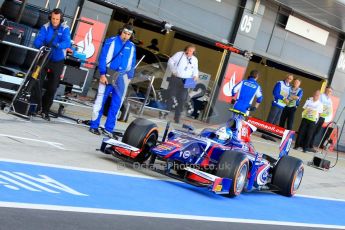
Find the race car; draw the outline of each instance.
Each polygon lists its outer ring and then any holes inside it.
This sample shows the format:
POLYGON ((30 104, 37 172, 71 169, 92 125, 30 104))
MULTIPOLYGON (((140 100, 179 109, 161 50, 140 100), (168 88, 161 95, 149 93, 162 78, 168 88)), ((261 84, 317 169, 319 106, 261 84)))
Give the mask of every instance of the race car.
POLYGON ((100 150, 105 153, 127 161, 139 163, 147 167, 163 174, 196 186, 203 186, 218 194, 223 194, 233 197, 240 195, 242 191, 263 190, 270 190, 289 197, 295 194, 301 183, 304 171, 303 162, 299 159, 287 155, 295 132, 286 130, 280 146, 280 153, 278 159, 256 151, 250 140, 251 133, 257 130, 254 126, 244 121, 242 117, 235 115, 225 124, 216 129, 207 128, 196 134, 190 126, 184 126, 185 130, 169 130, 169 122, 167 125, 162 140, 158 141, 158 129, 156 124, 144 118, 138 118, 132 122, 124 132, 122 141, 107 138, 103 139, 100 150))

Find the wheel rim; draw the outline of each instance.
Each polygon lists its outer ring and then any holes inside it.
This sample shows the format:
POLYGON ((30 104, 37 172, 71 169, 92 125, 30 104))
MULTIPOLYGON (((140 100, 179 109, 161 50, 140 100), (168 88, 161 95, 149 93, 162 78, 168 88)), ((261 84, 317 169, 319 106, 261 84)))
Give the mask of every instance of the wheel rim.
POLYGON ((245 184, 245 180, 247 175, 248 168, 247 164, 243 164, 240 170, 239 175, 236 179, 236 194, 242 193, 241 192, 243 189, 245 184))
POLYGON ((145 143, 143 143, 142 151, 143 155, 142 156, 144 161, 147 160, 150 155, 150 152, 149 151, 152 146, 155 146, 157 139, 157 138, 156 134, 152 132, 147 139, 145 143))
POLYGON ((293 183, 293 193, 295 193, 298 189, 301 183, 303 175, 303 167, 300 167, 296 173, 296 175, 295 179, 293 183))

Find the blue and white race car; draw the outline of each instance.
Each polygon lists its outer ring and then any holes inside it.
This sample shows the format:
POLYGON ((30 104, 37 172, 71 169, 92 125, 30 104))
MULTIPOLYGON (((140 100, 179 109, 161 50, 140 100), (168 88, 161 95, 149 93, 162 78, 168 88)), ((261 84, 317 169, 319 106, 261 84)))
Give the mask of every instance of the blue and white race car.
POLYGON ((169 131, 169 124, 161 141, 158 141, 158 129, 156 124, 144 118, 138 118, 130 124, 123 135, 122 141, 107 138, 103 139, 100 150, 107 154, 111 154, 116 157, 125 160, 142 163, 154 170, 169 176, 197 186, 204 186, 218 194, 226 194, 231 197, 239 195, 242 191, 263 190, 271 190, 288 197, 295 195, 301 183, 304 171, 304 167, 301 160, 288 155, 294 133, 293 131, 286 130, 280 146, 280 152, 278 160, 268 155, 257 152, 250 141, 250 134, 257 129, 242 119, 243 117, 234 115, 228 122, 217 129, 205 129, 199 133, 194 133, 190 127, 186 130, 175 130, 169 131), (159 168, 164 162, 163 167, 159 168))

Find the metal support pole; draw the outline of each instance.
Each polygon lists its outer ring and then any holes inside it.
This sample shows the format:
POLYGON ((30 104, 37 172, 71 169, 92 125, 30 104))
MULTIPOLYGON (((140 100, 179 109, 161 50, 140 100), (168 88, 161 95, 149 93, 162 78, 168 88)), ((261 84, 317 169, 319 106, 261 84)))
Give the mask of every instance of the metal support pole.
POLYGON ((153 84, 154 79, 155 77, 153 76, 149 76, 151 77, 149 86, 146 93, 144 101, 142 107, 141 107, 139 112, 139 116, 142 116, 144 109, 145 106, 149 98, 151 90, 151 88, 153 84))
POLYGON ((46 0, 46 4, 44 8, 47 9, 49 5, 49 1, 51 0, 46 0))
POLYGON ((211 108, 213 103, 212 103, 215 96, 215 94, 217 89, 216 85, 217 86, 220 79, 220 76, 223 68, 224 62, 228 52, 227 50, 224 50, 222 55, 221 59, 216 75, 214 83, 212 87, 212 90, 209 101, 207 104, 204 115, 202 120, 205 122, 207 121, 211 108))

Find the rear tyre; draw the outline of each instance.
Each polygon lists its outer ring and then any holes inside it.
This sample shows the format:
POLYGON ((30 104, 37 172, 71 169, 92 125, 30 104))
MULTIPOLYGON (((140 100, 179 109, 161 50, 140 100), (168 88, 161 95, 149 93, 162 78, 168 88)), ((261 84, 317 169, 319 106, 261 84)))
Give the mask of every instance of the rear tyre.
POLYGON ((1 8, 1 14, 8 19, 13 20, 14 20, 17 18, 21 5, 20 7, 20 3, 14 2, 15 1, 5 0, 2 5, 1 8))
POLYGON ((289 197, 293 196, 297 191, 301 183, 304 172, 304 168, 303 163, 301 160, 294 157, 289 156, 285 156, 280 159, 275 167, 274 167, 273 171, 272 184, 279 189, 277 193, 289 197))
POLYGON ((240 152, 232 151, 225 151, 220 158, 217 169, 216 176, 224 178, 228 178, 232 179, 232 182, 229 194, 230 197, 234 197, 240 195, 243 190, 245 186, 247 177, 249 170, 249 161, 247 157, 244 153, 240 152))
POLYGON ((25 9, 21 19, 20 23, 27 25, 31 27, 35 26, 37 24, 39 17, 39 11, 33 8, 27 6, 25 9))
POLYGON ((27 54, 27 50, 20 48, 18 48, 12 47, 9 54, 7 61, 10 64, 12 64, 16 66, 20 66, 23 65, 24 62, 27 54))
POLYGON ((156 124, 148 120, 141 118, 137 118, 129 125, 124 134, 122 141, 123 142, 130 145, 138 148, 142 150, 141 151, 140 153, 134 160, 140 163, 142 163, 147 160, 150 156, 151 154, 149 150, 150 150, 150 148, 156 145, 158 137, 158 129, 156 124))

